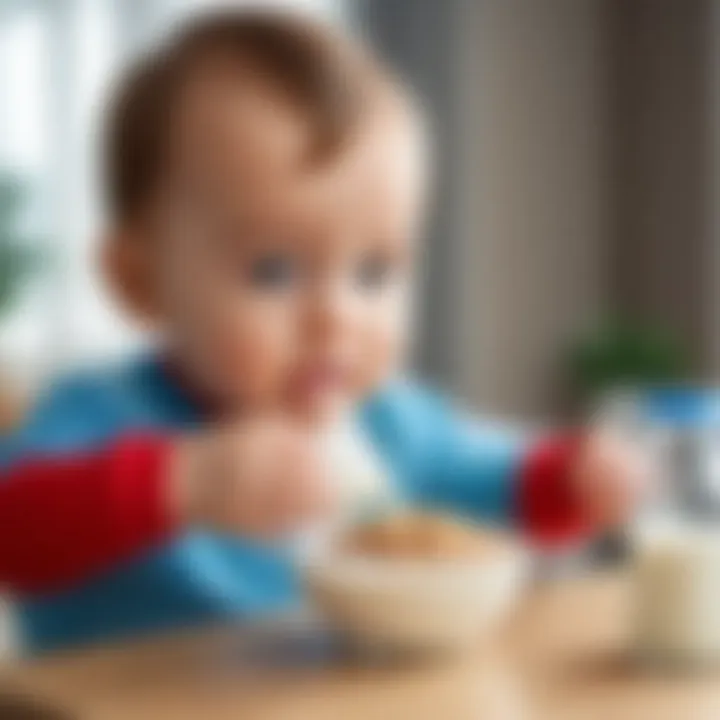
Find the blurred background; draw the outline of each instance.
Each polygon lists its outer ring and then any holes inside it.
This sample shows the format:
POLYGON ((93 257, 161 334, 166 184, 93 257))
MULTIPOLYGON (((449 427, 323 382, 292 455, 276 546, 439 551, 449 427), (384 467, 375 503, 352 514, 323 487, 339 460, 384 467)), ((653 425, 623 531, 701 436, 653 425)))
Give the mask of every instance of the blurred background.
MULTIPOLYGON (((720 369, 720 334, 714 310, 720 298, 720 214, 718 207, 720 100, 720 2, 705 0, 300 0, 288 3, 362 34, 386 55, 423 97, 433 117, 440 149, 438 195, 428 239, 422 334, 415 363, 427 375, 488 412, 527 419, 563 418, 606 387, 625 382, 711 380, 720 369)), ((217 4, 200 0, 0 0, 0 393, 4 423, 15 416, 17 404, 50 375, 70 365, 124 352, 138 340, 111 308, 92 272, 93 248, 103 223, 97 181, 97 122, 110 83, 127 58, 168 31, 186 15, 217 4)))

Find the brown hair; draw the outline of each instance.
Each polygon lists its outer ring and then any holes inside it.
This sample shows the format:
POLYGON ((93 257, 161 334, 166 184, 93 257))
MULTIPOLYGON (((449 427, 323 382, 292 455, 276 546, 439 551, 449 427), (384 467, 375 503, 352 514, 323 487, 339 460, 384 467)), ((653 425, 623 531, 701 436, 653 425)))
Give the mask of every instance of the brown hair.
POLYGON ((219 51, 251 68, 310 118, 314 132, 312 158, 326 157, 343 142, 361 113, 366 92, 383 74, 359 48, 339 41, 331 31, 309 20, 274 12, 228 10, 203 17, 190 23, 153 52, 139 59, 123 77, 107 118, 105 145, 105 163, 107 203, 115 220, 123 220, 135 214, 153 193, 165 169, 171 126, 170 120, 180 89, 190 73, 206 58, 219 51))

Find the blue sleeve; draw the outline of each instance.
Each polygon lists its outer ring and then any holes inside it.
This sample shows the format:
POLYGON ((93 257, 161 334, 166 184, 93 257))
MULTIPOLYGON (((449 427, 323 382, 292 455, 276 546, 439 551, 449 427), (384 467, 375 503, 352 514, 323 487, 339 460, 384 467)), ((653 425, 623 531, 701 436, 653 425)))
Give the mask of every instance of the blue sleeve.
POLYGON ((118 424, 117 413, 106 386, 95 378, 77 376, 60 381, 42 395, 21 426, 10 434, 0 437, 0 469, 6 468, 20 461, 50 455, 77 452, 90 449, 114 434, 118 424))
POLYGON ((369 408, 370 424, 384 455, 389 458, 404 491, 417 503, 464 514, 476 519, 504 523, 514 519, 519 468, 527 442, 522 433, 511 428, 465 414, 440 396, 409 384, 402 384, 389 391, 369 408))

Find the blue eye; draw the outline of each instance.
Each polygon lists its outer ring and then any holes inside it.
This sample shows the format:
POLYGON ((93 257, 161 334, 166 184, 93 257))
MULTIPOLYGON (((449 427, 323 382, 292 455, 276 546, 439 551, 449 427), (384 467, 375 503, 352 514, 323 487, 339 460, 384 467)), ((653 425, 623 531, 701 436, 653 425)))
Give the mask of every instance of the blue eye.
POLYGON ((390 283, 393 278, 394 266, 392 262, 387 258, 380 256, 369 256, 360 262, 356 270, 356 282, 362 289, 369 290, 378 290, 383 288, 390 283))
POLYGON ((296 262, 290 257, 281 255, 270 255, 256 259, 251 265, 249 271, 249 277, 252 284, 258 287, 268 289, 286 289, 295 283, 299 277, 299 273, 296 262))

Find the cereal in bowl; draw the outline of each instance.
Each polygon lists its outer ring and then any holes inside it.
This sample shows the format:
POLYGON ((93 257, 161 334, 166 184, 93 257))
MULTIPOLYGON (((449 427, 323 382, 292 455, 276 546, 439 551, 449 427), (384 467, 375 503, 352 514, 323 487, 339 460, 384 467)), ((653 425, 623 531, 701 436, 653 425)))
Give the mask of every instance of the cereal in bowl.
POLYGON ((479 528, 472 524, 442 515, 417 512, 409 512, 390 516, 360 525, 347 535, 343 544, 344 550, 352 554, 379 557, 411 559, 455 559, 480 560, 495 555, 507 548, 500 533, 479 528))

